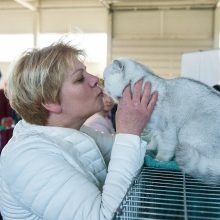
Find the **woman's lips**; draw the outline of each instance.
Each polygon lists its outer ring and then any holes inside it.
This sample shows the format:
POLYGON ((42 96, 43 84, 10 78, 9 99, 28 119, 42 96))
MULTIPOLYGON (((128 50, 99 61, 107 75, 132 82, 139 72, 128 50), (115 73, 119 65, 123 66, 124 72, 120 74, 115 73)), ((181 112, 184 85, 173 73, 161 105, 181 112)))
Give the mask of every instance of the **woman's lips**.
POLYGON ((101 90, 98 95, 99 96, 103 96, 103 91, 101 90))

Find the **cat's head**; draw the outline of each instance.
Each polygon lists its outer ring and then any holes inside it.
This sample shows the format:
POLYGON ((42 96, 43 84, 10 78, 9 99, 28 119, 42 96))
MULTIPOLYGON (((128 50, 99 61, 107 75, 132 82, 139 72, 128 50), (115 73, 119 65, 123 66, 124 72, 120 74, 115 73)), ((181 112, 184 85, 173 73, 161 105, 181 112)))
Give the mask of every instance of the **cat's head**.
POLYGON ((131 84, 131 87, 133 87, 133 84, 144 76, 144 73, 143 66, 135 61, 131 59, 122 58, 120 59, 113 60, 113 62, 106 67, 104 71, 104 92, 111 96, 116 102, 122 95, 124 89, 127 85, 131 84))

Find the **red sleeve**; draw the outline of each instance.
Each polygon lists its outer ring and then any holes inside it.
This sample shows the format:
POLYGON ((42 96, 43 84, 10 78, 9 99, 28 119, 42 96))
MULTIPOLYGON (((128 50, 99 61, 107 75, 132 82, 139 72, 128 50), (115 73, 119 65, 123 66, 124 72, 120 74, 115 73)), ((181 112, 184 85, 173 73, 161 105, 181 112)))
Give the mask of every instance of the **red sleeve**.
POLYGON ((12 109, 7 98, 6 97, 4 93, 4 90, 2 89, 0 89, 0 119, 2 119, 4 117, 10 117, 12 112, 12 109))

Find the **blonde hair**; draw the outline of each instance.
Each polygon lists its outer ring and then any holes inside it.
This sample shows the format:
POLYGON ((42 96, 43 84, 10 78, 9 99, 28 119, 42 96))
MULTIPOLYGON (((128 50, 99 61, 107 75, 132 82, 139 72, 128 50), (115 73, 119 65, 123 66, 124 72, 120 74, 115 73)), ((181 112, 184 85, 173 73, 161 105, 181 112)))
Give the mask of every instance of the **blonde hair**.
POLYGON ((84 52, 72 46, 67 43, 59 42, 48 47, 41 49, 34 49, 24 52, 17 62, 13 65, 9 75, 6 89, 6 93, 12 107, 23 119, 32 124, 46 125, 49 113, 43 106, 42 103, 48 102, 59 103, 59 96, 65 73, 70 68, 74 68, 74 61, 78 60, 84 52))

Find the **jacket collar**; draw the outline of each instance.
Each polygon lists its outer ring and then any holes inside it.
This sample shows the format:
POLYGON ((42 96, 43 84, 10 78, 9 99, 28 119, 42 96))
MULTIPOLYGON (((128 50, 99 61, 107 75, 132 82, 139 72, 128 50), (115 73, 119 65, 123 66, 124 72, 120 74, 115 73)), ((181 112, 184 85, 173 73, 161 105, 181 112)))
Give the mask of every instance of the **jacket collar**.
POLYGON ((57 137, 63 139, 65 139, 74 134, 81 135, 82 135, 82 132, 78 130, 70 128, 59 127, 51 126, 43 126, 29 123, 24 120, 20 120, 16 125, 13 132, 13 135, 18 136, 26 133, 30 134, 31 132, 36 133, 45 133, 50 136, 53 137, 57 137))

